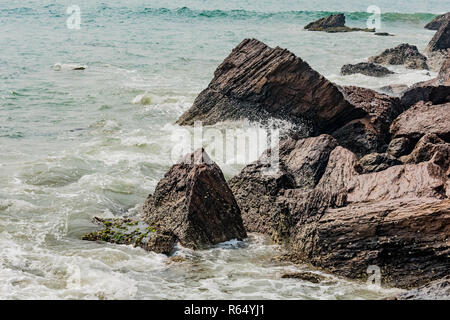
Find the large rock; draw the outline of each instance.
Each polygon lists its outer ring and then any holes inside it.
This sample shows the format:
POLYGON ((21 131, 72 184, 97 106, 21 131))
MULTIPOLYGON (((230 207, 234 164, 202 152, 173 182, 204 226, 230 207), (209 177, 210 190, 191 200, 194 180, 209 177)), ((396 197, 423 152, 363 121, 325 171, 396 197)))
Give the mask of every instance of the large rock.
POLYGON ((427 58, 418 51, 417 47, 412 45, 406 44, 402 44, 394 48, 385 50, 384 52, 377 56, 370 57, 368 62, 380 64, 397 65, 403 65, 407 68, 412 69, 428 69, 427 58))
POLYGON ((413 150, 414 146, 414 142, 412 142, 409 138, 405 137, 402 137, 398 138, 392 139, 390 143, 386 152, 391 155, 397 158, 408 154, 413 150))
POLYGON ((369 153, 384 152, 386 149, 390 139, 389 128, 392 122, 403 110, 400 105, 400 99, 379 93, 370 89, 357 87, 344 87, 342 88, 346 95, 346 99, 362 112, 366 113, 365 117, 351 121, 331 134, 338 140, 340 145, 349 149, 361 157, 369 153))
POLYGON ((436 17, 430 22, 426 25, 425 26, 426 29, 433 30, 439 30, 440 28, 445 22, 450 21, 450 12, 448 12, 448 13, 440 15, 436 17))
POLYGON ((236 47, 217 69, 214 74, 214 78, 209 85, 196 99, 192 107, 181 116, 176 122, 181 125, 193 125, 195 121, 202 121, 205 125, 210 125, 227 120, 235 120, 246 118, 253 121, 266 120, 271 117, 286 120, 305 128, 305 122, 310 122, 316 131, 328 132, 341 126, 352 119, 362 115, 346 100, 339 88, 315 71, 305 62, 287 50, 278 47, 274 49, 255 39, 246 39, 236 47))
POLYGON ((282 210, 276 203, 277 197, 286 190, 296 188, 300 190, 313 189, 320 179, 326 169, 329 155, 338 144, 330 135, 323 135, 316 137, 298 140, 287 139, 280 144, 279 151, 279 169, 274 173, 267 175, 268 163, 264 154, 258 161, 245 167, 240 174, 232 178, 229 182, 231 188, 241 209, 245 227, 248 231, 269 234, 274 237, 278 216, 282 210))
POLYGON ((419 140, 414 149, 409 155, 404 156, 400 158, 402 162, 407 163, 418 163, 428 161, 435 157, 435 161, 439 161, 441 166, 444 170, 448 169, 450 160, 450 144, 446 142, 440 138, 435 134, 430 133, 425 135, 419 140))
POLYGON ((365 156, 358 161, 357 168, 358 172, 363 173, 367 173, 383 171, 392 166, 399 165, 403 163, 393 156, 387 153, 373 153, 365 156))
POLYGON ((361 28, 353 28, 345 26, 346 19, 344 14, 338 14, 334 15, 331 15, 310 23, 305 27, 306 30, 313 31, 323 31, 331 33, 344 32, 360 31, 371 32, 375 32, 375 29, 361 28))
POLYGON ((450 20, 447 20, 447 21, 443 23, 430 42, 425 50, 425 52, 429 54, 435 51, 440 51, 450 49, 450 20))
POLYGON ((440 69, 437 77, 431 80, 418 83, 412 86, 402 95, 401 99, 401 103, 404 109, 406 109, 420 101, 430 102, 434 104, 440 104, 450 102, 450 57, 448 57, 443 63, 440 69))
POLYGON ((224 178, 221 170, 215 163, 211 161, 203 149, 199 149, 187 156, 169 170, 158 184, 154 193, 148 197, 143 209, 143 218, 150 225, 170 231, 174 234, 182 245, 186 247, 196 249, 234 239, 242 239, 247 237, 242 221, 240 210, 234 197, 224 178))
POLYGON ((393 138, 406 137, 414 141, 418 141, 423 135, 430 133, 436 134, 445 141, 450 141, 450 103, 438 105, 433 105, 429 103, 420 102, 415 105, 400 115, 392 124, 390 130, 393 138))
POLYGON ((341 69, 341 74, 344 75, 350 75, 359 73, 367 76, 378 77, 382 77, 386 76, 390 74, 394 74, 395 73, 386 68, 372 63, 366 63, 362 62, 364 63, 359 63, 355 65, 351 64, 344 65, 341 69))

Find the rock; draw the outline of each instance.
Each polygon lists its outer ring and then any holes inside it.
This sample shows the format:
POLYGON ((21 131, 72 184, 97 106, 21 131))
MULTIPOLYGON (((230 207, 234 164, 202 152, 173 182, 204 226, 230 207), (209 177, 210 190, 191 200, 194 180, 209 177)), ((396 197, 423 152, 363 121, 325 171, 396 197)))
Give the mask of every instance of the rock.
POLYGON ((104 241, 118 244, 133 245, 136 247, 140 247, 148 251, 153 251, 157 253, 170 254, 174 247, 176 240, 174 234, 168 231, 157 229, 141 221, 130 218, 118 218, 110 219, 94 218, 94 222, 105 227, 101 230, 87 234, 82 237, 82 240, 97 241, 104 241))
POLYGON ((384 93, 389 95, 400 96, 405 92, 407 91, 409 87, 407 85, 401 84, 392 84, 394 85, 390 85, 382 87, 378 90, 384 93))
POLYGON ((443 23, 430 42, 425 50, 426 53, 429 54, 435 51, 447 50, 450 49, 450 20, 447 20, 447 21, 443 23))
POLYGON ((292 122, 300 128, 310 127, 305 124, 309 123, 318 132, 326 133, 341 126, 354 118, 363 116, 349 103, 345 99, 339 88, 315 71, 305 62, 288 51, 277 47, 273 49, 255 39, 246 39, 233 50, 215 72, 214 78, 209 85, 196 99, 192 107, 181 116, 176 122, 181 125, 193 125, 195 121, 202 121, 204 125, 210 125, 227 120, 236 120, 245 118, 254 121, 266 120, 272 117, 292 122))
POLYGON ((294 188, 305 189, 311 189, 315 187, 324 172, 328 162, 328 157, 337 144, 336 140, 327 134, 316 137, 297 140, 287 139, 280 143, 279 152, 279 168, 278 172, 271 174, 264 173, 264 169, 269 169, 265 159, 268 155, 263 155, 258 161, 245 167, 240 173, 228 182, 241 209, 245 228, 251 232, 259 232, 274 236, 278 217, 280 209, 275 202, 279 194, 285 190, 294 188))
POLYGON ((377 172, 385 170, 390 167, 401 164, 403 163, 391 155, 387 153, 373 153, 365 156, 358 161, 357 167, 357 171, 361 173, 366 173, 377 172))
POLYGON ((437 77, 431 80, 423 82, 418 83, 414 85, 409 89, 405 92, 401 98, 401 103, 404 109, 406 109, 420 101, 429 102, 436 104, 441 104, 445 103, 450 102, 450 55, 444 62, 441 67, 439 73, 437 77))
POLYGON ((331 33, 344 32, 360 31, 371 32, 375 32, 375 29, 371 29, 365 28, 366 29, 356 28, 352 28, 345 26, 345 14, 337 14, 335 15, 331 15, 308 24, 304 29, 311 31, 323 31, 331 33))
POLYGON ((369 62, 372 63, 394 65, 403 65, 407 68, 412 69, 428 69, 427 58, 418 51, 417 47, 412 45, 406 44, 402 44, 394 48, 386 50, 378 56, 374 56, 369 58, 369 62))
POLYGON ((346 99, 362 112, 367 113, 364 118, 354 120, 348 123, 331 134, 339 143, 342 146, 349 149, 361 157, 369 153, 380 152, 385 152, 390 139, 389 128, 392 122, 403 110, 400 105, 400 101, 398 98, 385 95, 369 89, 349 86, 342 88, 346 95, 346 99))
POLYGON ((341 69, 341 74, 344 75, 349 75, 353 74, 360 73, 364 75, 376 77, 383 77, 390 74, 394 74, 395 73, 386 68, 372 63, 359 63, 355 65, 350 64, 344 65, 341 69))
POLYGON ((450 49, 446 49, 448 50, 444 50, 434 51, 428 54, 427 64, 429 65, 431 71, 435 72, 439 72, 439 71, 447 59, 448 60, 450 57, 450 49))
POLYGON ((374 33, 374 35, 381 36, 393 36, 395 35, 385 32, 376 32, 378 33, 374 33))
POLYGON ((431 282, 425 285, 398 295, 394 298, 397 300, 450 300, 450 274, 442 278, 431 282))
POLYGON ((425 162, 431 160, 435 157, 435 161, 440 161, 440 166, 445 170, 447 170, 449 166, 450 156, 450 144, 441 139, 435 134, 425 134, 418 142, 415 147, 413 151, 408 155, 401 158, 402 162, 407 163, 416 163, 425 162))
POLYGON ((399 138, 392 139, 388 147, 387 152, 389 154, 393 156, 398 158, 405 155, 410 154, 414 147, 414 144, 411 140, 406 137, 401 137, 399 138))
POLYGON ((194 249, 198 249, 208 245, 212 245, 233 239, 241 240, 247 237, 242 221, 240 210, 234 197, 226 182, 221 170, 208 156, 203 149, 198 149, 193 153, 187 156, 169 170, 158 184, 153 195, 149 196, 143 208, 143 219, 150 225, 169 230, 174 234, 183 246, 194 249))
POLYGON ((450 20, 450 12, 448 12, 448 13, 440 15, 436 17, 430 22, 426 25, 425 26, 426 29, 433 30, 439 30, 439 29, 445 22, 450 20))
POLYGON ((310 282, 315 284, 319 283, 325 279, 323 276, 309 272, 297 272, 293 273, 285 273, 281 275, 281 278, 286 279, 298 279, 310 282))
POLYGON ((344 14, 337 14, 335 15, 331 15, 308 24, 305 28, 306 30, 315 31, 320 29, 320 31, 330 28, 343 27, 345 26, 346 19, 344 14))
POLYGON ((435 105, 421 101, 400 115, 392 124, 390 128, 390 131, 393 138, 406 137, 414 141, 417 141, 426 134, 435 134, 445 141, 450 141, 450 103, 435 105))

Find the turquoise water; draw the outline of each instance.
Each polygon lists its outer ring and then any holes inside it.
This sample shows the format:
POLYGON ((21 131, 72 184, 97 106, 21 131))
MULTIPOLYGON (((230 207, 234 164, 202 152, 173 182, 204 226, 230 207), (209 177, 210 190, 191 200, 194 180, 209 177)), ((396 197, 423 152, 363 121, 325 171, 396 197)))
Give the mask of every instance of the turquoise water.
MULTIPOLYGON (((182 248, 175 254, 187 257, 186 263, 170 263, 166 257, 128 247, 79 241, 81 234, 94 229, 90 221, 93 216, 137 215, 144 200, 171 164, 171 151, 177 142, 173 134, 183 130, 173 124, 178 116, 190 106, 198 93, 207 86, 216 67, 243 38, 255 37, 270 45, 288 48, 332 81, 375 88, 392 83, 411 83, 432 78, 433 73, 395 68, 396 74, 382 80, 361 76, 339 76, 342 64, 359 62, 390 47, 406 42, 417 45, 422 51, 433 35, 432 31, 423 29, 424 24, 450 7, 447 1, 370 1, 383 11, 381 31, 393 33, 396 37, 377 37, 367 33, 329 34, 303 31, 304 24, 333 12, 345 11, 348 26, 364 27, 369 16, 362 1, 308 1, 114 1, 76 1, 81 11, 80 30, 67 29, 66 1, 32 1, 8 2, 1 0, 0 8, 0 299, 51 298, 137 299, 154 298, 262 298, 303 299, 378 298, 396 291, 368 289, 363 283, 351 282, 327 275, 327 281, 318 285, 296 280, 280 279, 280 272, 299 270, 307 267, 271 262, 279 250, 262 236, 252 235, 247 242, 226 244, 200 252, 192 252, 182 248), (84 71, 71 71, 72 64, 86 66, 84 71)), ((220 164, 227 178, 235 175, 245 164, 220 164)))

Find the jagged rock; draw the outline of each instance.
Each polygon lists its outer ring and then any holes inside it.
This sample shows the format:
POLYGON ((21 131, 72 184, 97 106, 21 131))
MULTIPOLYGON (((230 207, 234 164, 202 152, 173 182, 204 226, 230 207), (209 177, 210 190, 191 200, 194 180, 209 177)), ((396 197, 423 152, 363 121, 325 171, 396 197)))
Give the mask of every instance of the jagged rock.
POLYGON ((450 274, 442 278, 431 282, 425 285, 398 295, 393 299, 398 300, 450 300, 450 274))
POLYGON ((380 152, 384 152, 390 140, 389 129, 391 123, 403 110, 400 105, 400 101, 398 98, 385 95, 369 89, 349 86, 342 88, 346 95, 346 99, 355 106, 356 109, 360 109, 367 114, 364 118, 354 120, 348 123, 331 134, 338 140, 340 145, 349 149, 361 157, 369 153, 380 152))
POLYGON ((437 77, 431 80, 414 84, 410 89, 405 92, 401 98, 401 103, 404 109, 406 109, 420 101, 428 102, 428 101, 434 104, 441 104, 445 103, 450 102, 450 56, 442 65, 437 77))
POLYGON ((345 14, 337 14, 335 15, 331 15, 308 24, 304 29, 311 31, 323 31, 331 33, 344 32, 360 31, 371 32, 375 32, 375 29, 363 28, 353 28, 345 26, 345 14))
POLYGON ((118 218, 110 219, 94 218, 94 223, 101 225, 104 229, 83 235, 82 240, 95 241, 103 241, 118 244, 133 245, 136 247, 140 247, 148 251, 153 251, 157 253, 169 254, 173 250, 176 240, 174 234, 169 231, 157 229, 153 226, 148 225, 142 221, 130 218, 118 218))
POLYGON ((433 159, 440 162, 440 166, 446 170, 448 169, 450 160, 450 144, 446 142, 440 138, 435 134, 425 134, 418 142, 415 147, 413 151, 408 155, 401 157, 400 160, 404 163, 418 163, 428 161, 433 159))
POLYGON ((407 91, 409 87, 407 85, 399 84, 394 84, 392 85, 384 86, 379 89, 381 91, 389 95, 400 96, 405 92, 407 91))
POLYGON ((327 134, 316 137, 297 140, 287 139, 280 143, 279 152, 279 170, 271 175, 262 170, 270 168, 266 159, 267 155, 263 155, 258 161, 245 167, 240 173, 228 182, 241 209, 245 228, 251 232, 257 232, 274 235, 274 217, 280 209, 275 202, 278 195, 287 189, 312 189, 317 184, 326 168, 331 151, 337 146, 337 141, 327 134))
POLYGON ((195 121, 203 121, 203 124, 210 125, 227 120, 235 120, 246 118, 253 121, 266 120, 271 117, 279 119, 288 120, 301 128, 305 128, 305 122, 310 122, 315 131, 325 133, 337 128, 355 118, 363 116, 349 103, 345 99, 339 88, 315 71, 305 62, 287 50, 279 48, 272 49, 263 43, 255 39, 246 39, 234 49, 231 53, 215 71, 214 78, 209 85, 196 99, 192 107, 176 121, 181 125, 193 125, 195 121))
POLYGON ((378 56, 374 56, 369 58, 369 62, 374 63, 380 64, 397 65, 403 65, 407 68, 412 69, 428 69, 427 58, 418 51, 417 47, 412 45, 406 44, 402 44, 394 48, 386 50, 378 56))
POLYGON ((429 54, 435 51, 438 51, 450 49, 450 20, 448 20, 443 23, 430 42, 425 50, 425 52, 429 54))
POLYGON ((387 153, 373 153, 365 156, 358 161, 357 167, 357 171, 361 173, 366 173, 377 172, 385 170, 390 167, 401 164, 403 163, 391 155, 387 153))
POLYGON ((448 13, 440 15, 436 17, 430 22, 426 25, 425 26, 426 29, 433 30, 439 30, 439 29, 446 21, 450 21, 450 12, 448 12, 448 13))
POLYGON ((224 178, 222 171, 208 156, 203 149, 198 149, 193 153, 188 155, 166 173, 163 179, 159 182, 153 195, 149 196, 143 208, 143 219, 150 225, 170 231, 174 234, 182 245, 189 248, 196 249, 234 239, 242 239, 247 237, 242 221, 240 210, 234 197, 224 178))
POLYGON ((414 143, 409 139, 406 137, 402 137, 398 138, 392 139, 390 143, 386 152, 391 155, 397 158, 408 154, 412 151, 414 147, 414 143))
POLYGON ((341 69, 341 74, 344 75, 350 75, 358 73, 369 76, 376 77, 382 77, 386 76, 390 74, 394 74, 395 73, 386 68, 372 63, 359 63, 355 65, 350 64, 344 65, 341 69))
POLYGON ((406 137, 413 141, 417 141, 424 135, 428 133, 431 134, 435 134, 446 141, 450 141, 450 103, 435 105, 421 101, 403 113, 393 121, 390 131, 393 138, 406 137))

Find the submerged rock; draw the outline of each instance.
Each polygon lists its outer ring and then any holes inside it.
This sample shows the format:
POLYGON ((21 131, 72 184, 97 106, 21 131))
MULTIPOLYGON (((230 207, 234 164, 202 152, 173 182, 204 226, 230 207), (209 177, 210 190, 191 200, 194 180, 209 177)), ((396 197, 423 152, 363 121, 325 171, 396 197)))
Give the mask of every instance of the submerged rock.
POLYGON ((433 30, 439 30, 439 29, 445 22, 450 21, 450 12, 448 12, 448 13, 440 15, 436 17, 430 22, 426 25, 425 26, 426 29, 433 30))
POLYGON ((397 65, 402 65, 410 69, 429 69, 427 63, 427 58, 418 51, 417 47, 412 45, 406 44, 402 44, 394 48, 386 50, 378 56, 374 56, 369 58, 369 62, 374 63, 380 64, 397 65))
POLYGON ((305 127, 312 127, 313 131, 328 132, 341 126, 347 122, 362 115, 346 100, 339 88, 314 70, 305 62, 287 50, 279 48, 272 49, 263 43, 255 39, 246 39, 238 45, 216 70, 214 74, 214 78, 209 85, 196 99, 192 107, 181 116, 176 122, 181 125, 193 125, 195 121, 202 121, 205 125, 210 125, 227 120, 236 120, 245 118, 254 121, 266 121, 271 117, 289 121, 298 126, 300 132, 304 132, 303 136, 310 135, 305 133, 305 127))
POLYGON ((353 28, 345 26, 346 19, 344 14, 338 14, 334 15, 331 15, 313 22, 304 27, 306 30, 313 31, 323 31, 331 33, 345 32, 360 31, 371 32, 375 32, 375 29, 361 28, 353 28))
POLYGON ((315 284, 319 283, 325 279, 326 278, 322 276, 314 273, 308 272, 297 272, 293 273, 285 273, 281 275, 281 278, 286 279, 298 279, 310 282, 315 284))
POLYGON ((221 170, 208 156, 203 149, 198 149, 193 153, 188 155, 169 170, 158 184, 153 195, 149 196, 143 208, 143 218, 148 224, 171 231, 183 246, 194 249, 198 249, 208 245, 212 245, 235 239, 241 240, 247 237, 242 220, 241 213, 233 194, 227 184, 221 170))
POLYGON ((176 240, 174 234, 168 231, 162 231, 141 221, 130 218, 118 218, 110 219, 94 218, 94 222, 104 227, 102 230, 86 234, 82 238, 82 240, 95 241, 103 241, 118 244, 133 245, 136 247, 140 247, 148 251, 152 251, 159 253, 169 254, 173 250, 176 240))
POLYGON ((390 74, 394 74, 395 73, 386 68, 372 63, 359 63, 355 65, 350 64, 344 65, 341 69, 341 74, 344 75, 349 75, 358 73, 369 76, 376 77, 382 77, 386 76, 390 74))
POLYGON ((395 35, 385 32, 376 32, 378 33, 374 33, 374 35, 381 36, 393 36, 395 35))

